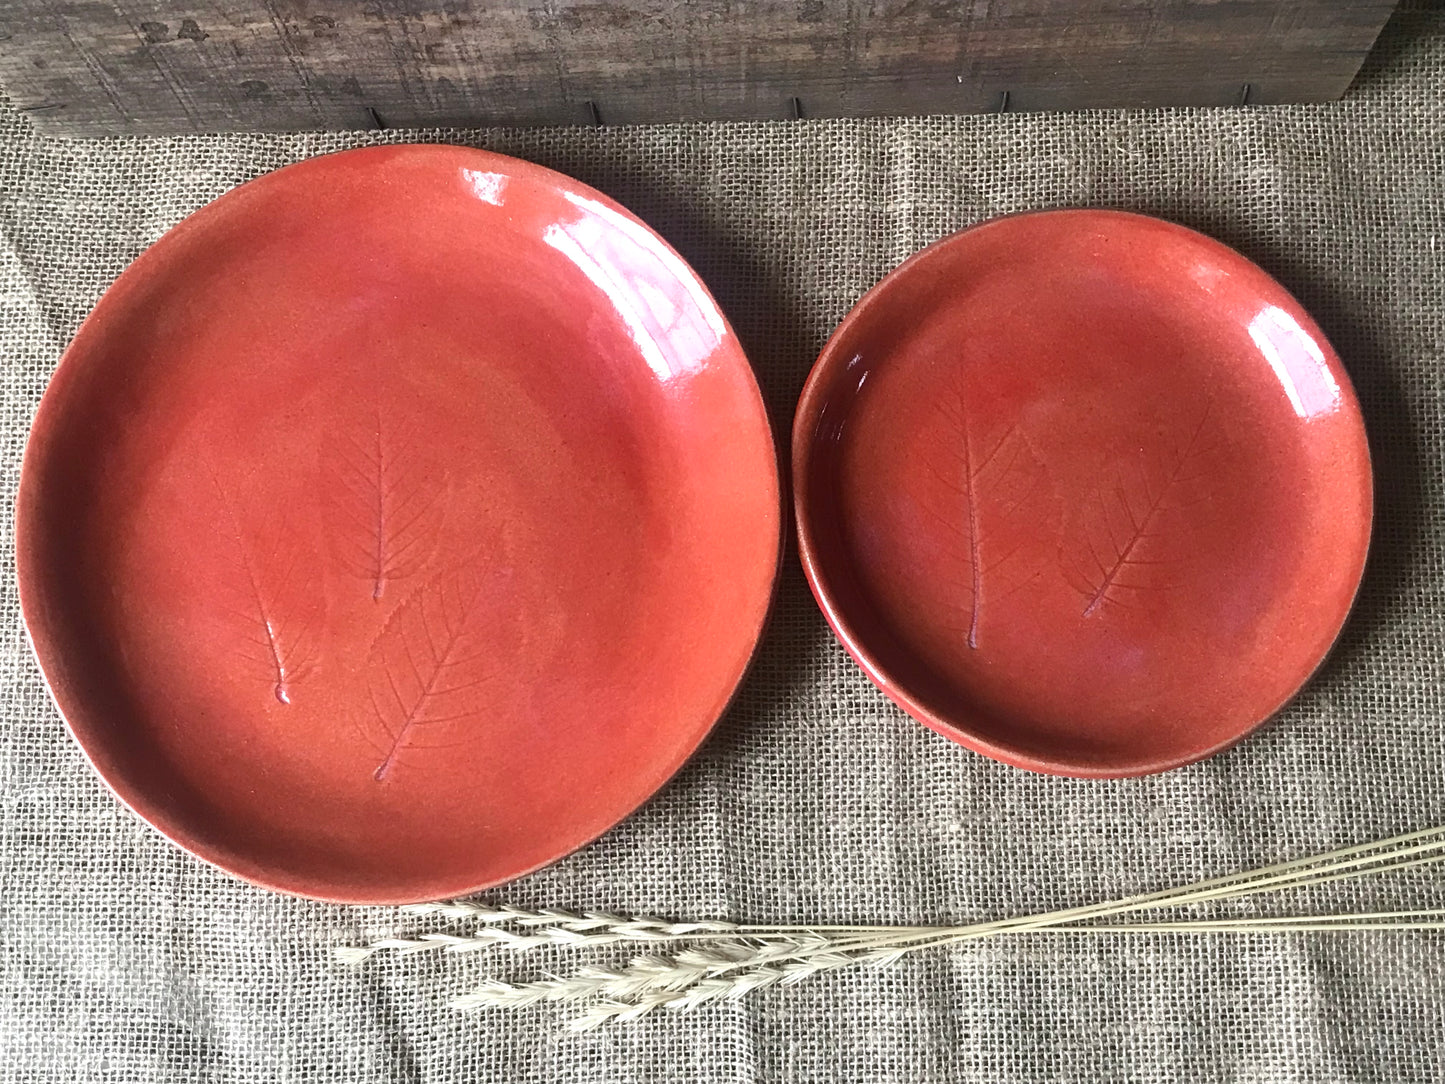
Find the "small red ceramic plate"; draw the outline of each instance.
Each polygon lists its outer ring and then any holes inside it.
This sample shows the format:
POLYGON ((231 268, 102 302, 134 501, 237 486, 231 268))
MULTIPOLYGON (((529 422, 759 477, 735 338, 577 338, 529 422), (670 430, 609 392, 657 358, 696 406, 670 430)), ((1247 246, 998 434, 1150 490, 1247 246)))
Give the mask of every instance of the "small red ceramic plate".
POLYGON ((759 639, 777 570, 781 512, 774 446, 758 388, 737 340, 699 279, 657 235, 612 201, 561 174, 463 147, 416 146, 361 150, 305 161, 232 191, 169 232, 116 281, 69 347, 35 418, 21 476, 17 549, 24 614, 40 663, 72 732, 114 792, 163 833, 205 860, 266 887, 342 902, 402 902, 453 896, 504 881, 557 859, 612 826, 658 789, 696 748, 730 700, 759 639))
POLYGON ((796 414, 793 449, 796 510, 804 568, 829 622, 853 656, 895 702, 938 732, 989 756, 1038 771, 1085 777, 1156 773, 1206 756, 1235 742, 1283 706, 1322 661, 1347 615, 1363 571, 1371 525, 1371 474, 1364 428, 1345 370, 1317 327, 1280 285, 1240 255, 1191 230, 1115 211, 1065 211, 1005 218, 952 236, 906 261, 863 299, 833 335, 811 375, 796 414))

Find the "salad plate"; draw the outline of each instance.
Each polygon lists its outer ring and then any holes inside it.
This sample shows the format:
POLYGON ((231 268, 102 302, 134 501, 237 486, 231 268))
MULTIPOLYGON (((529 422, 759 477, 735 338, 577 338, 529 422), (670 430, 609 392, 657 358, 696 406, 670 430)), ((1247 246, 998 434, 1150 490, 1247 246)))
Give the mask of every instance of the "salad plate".
POLYGON ((1036 212, 997 220, 946 238, 903 263, 862 299, 834 333, 809 377, 796 414, 793 441, 794 502, 804 569, 825 615, 846 648, 888 696, 921 722, 979 752, 1035 771, 1082 776, 1144 775, 1200 759, 1237 742, 1293 697, 1328 653, 1352 605, 1368 551, 1372 511, 1371 459, 1349 376, 1321 331, 1286 290, 1246 258, 1207 237, 1167 222, 1117 211, 1036 212))

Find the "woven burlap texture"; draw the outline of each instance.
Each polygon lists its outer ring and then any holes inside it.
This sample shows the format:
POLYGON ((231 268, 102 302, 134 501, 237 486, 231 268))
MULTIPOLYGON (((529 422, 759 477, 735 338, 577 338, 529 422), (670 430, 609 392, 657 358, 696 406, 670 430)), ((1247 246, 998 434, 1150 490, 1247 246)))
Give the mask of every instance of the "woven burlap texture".
MULTIPOLYGON (((0 1082, 155 1081, 468 1082, 794 1081, 1437 1081, 1445 1072, 1445 939, 1433 934, 1012 938, 909 959, 889 969, 841 972, 732 1003, 579 1036, 564 1032, 565 1009, 547 1005, 505 1016, 456 1016, 444 1001, 488 973, 522 978, 563 962, 558 956, 379 959, 358 970, 331 962, 329 947, 419 925, 386 910, 316 905, 247 887, 179 853, 116 803, 66 735, 27 648, 12 584, 13 492, 28 422, 61 350, 105 286, 168 227, 235 184, 299 158, 365 142, 420 138, 482 145, 564 170, 617 197, 672 240, 712 286, 750 351, 781 434, 809 365, 829 331, 866 288, 921 245, 988 216, 1045 206, 1113 206, 1162 215, 1230 242, 1280 277, 1318 317, 1356 380, 1371 433, 1379 493, 1376 545, 1357 611, 1326 669, 1275 723, 1231 752, 1190 768, 1135 781, 1074 781, 1029 775, 970 754, 909 721, 870 685, 829 635, 790 553, 776 617, 741 696, 701 753, 659 797, 596 844, 494 896, 519 903, 783 921, 967 920, 1092 901, 1445 822, 1445 471, 1445 11, 1418 3, 1395 19, 1360 82, 1343 103, 1318 107, 554 130, 265 135, 75 143, 37 140, 22 117, 0 111, 0 447, 4 465, 0 781, 0 1082)), ((1311 909, 1442 901, 1428 875, 1399 886, 1364 885, 1289 901, 1311 909)))

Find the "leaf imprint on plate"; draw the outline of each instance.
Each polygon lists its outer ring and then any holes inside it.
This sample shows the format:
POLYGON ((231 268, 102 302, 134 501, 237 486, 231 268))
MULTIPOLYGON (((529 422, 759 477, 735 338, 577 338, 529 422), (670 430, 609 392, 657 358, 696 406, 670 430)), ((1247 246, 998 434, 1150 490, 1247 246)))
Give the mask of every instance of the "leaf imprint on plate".
POLYGON ((1119 467, 1111 487, 1100 489, 1085 508, 1070 555, 1066 555, 1066 573, 1072 565, 1070 580, 1084 597, 1082 616, 1091 618, 1109 605, 1128 608, 1120 594, 1168 588, 1171 584, 1160 579, 1160 570, 1174 562, 1158 551, 1159 541, 1169 530, 1173 514, 1212 498, 1204 486, 1210 475, 1198 465, 1208 445, 1206 438, 1213 404, 1211 400, 1184 445, 1156 461, 1146 454, 1128 471, 1119 467))
POLYGON ((390 584, 421 572, 435 550, 446 506, 443 498, 449 479, 442 470, 428 470, 418 453, 416 435, 386 416, 379 407, 359 424, 331 432, 323 449, 324 470, 329 477, 334 513, 333 550, 344 567, 367 582, 373 599, 380 602, 390 584))
POLYGON ((439 576, 419 586, 398 607, 372 644, 367 667, 371 708, 386 737, 378 751, 385 755, 373 773, 378 783, 387 777, 406 748, 442 748, 445 743, 418 744, 421 738, 477 716, 483 710, 474 692, 490 678, 485 664, 491 652, 480 635, 478 616, 487 593, 488 577, 474 568, 439 576))
POLYGON ((235 498, 226 487, 212 463, 206 466, 225 518, 220 551, 227 558, 231 573, 222 592, 222 611, 245 630, 239 654, 266 669, 277 701, 290 705, 292 686, 310 670, 315 658, 315 631, 310 621, 290 614, 287 601, 309 601, 313 564, 304 548, 282 522, 262 524, 249 534, 237 511, 235 498), (269 544, 259 536, 264 532, 269 534, 269 544))
POLYGON ((1049 488, 1046 472, 1022 429, 1013 423, 986 425, 973 417, 962 389, 940 398, 938 409, 956 435, 956 443, 943 446, 944 460, 927 462, 926 467, 948 499, 944 505, 925 504, 930 514, 957 540, 956 550, 967 570, 965 579, 953 585, 967 600, 964 629, 958 629, 971 649, 977 649, 985 607, 1003 600, 1037 576, 1037 571, 1028 576, 1019 558, 1039 527, 1030 528, 1029 517, 1037 511, 1040 519, 1047 519, 1053 505, 1043 500, 1049 488))

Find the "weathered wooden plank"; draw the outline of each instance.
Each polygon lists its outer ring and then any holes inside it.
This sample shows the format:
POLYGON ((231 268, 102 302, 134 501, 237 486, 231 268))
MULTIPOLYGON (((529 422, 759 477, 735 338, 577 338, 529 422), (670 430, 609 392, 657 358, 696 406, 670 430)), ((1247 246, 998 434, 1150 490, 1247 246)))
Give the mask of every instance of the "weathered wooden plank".
POLYGON ((1394 0, 624 0, 371 0, 361 3, 315 0, 7 0, 0 12, 0 83, 45 133, 69 135, 378 126, 645 122, 678 119, 977 112, 1006 106, 1022 110, 1108 106, 1236 103, 1245 90, 1253 103, 1324 100, 1343 94, 1394 5, 1394 0))

